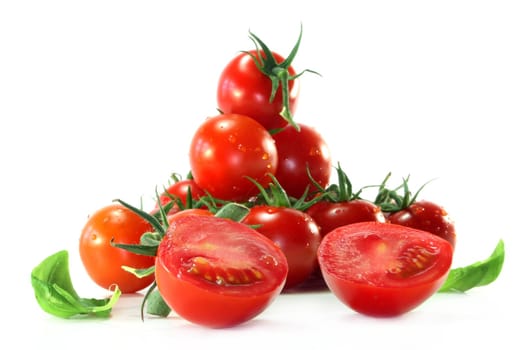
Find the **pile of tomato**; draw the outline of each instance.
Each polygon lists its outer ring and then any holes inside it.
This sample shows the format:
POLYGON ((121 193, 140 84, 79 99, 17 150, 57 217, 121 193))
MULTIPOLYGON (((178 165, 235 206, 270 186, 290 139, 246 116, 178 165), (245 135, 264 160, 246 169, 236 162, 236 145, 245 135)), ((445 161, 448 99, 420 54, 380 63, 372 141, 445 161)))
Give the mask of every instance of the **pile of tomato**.
POLYGON ((224 67, 217 86, 217 115, 205 119, 195 132, 188 149, 190 168, 186 177, 178 175, 159 193, 155 194, 157 206, 144 211, 119 200, 97 211, 87 220, 80 239, 80 256, 87 272, 94 282, 107 289, 115 285, 124 293, 133 293, 147 289, 146 298, 154 295, 171 311, 191 322, 210 327, 228 327, 250 320, 265 310, 281 292, 299 292, 306 286, 317 283, 333 293, 353 310, 370 316, 395 316, 412 310, 433 294, 444 282, 451 265, 455 241, 454 225, 443 208, 432 202, 418 200, 408 189, 407 181, 388 189, 386 181, 376 186, 377 192, 373 199, 362 198, 361 191, 353 192, 350 181, 340 165, 332 160, 328 144, 314 126, 302 123, 293 117, 299 98, 299 77, 304 73, 316 73, 308 70, 297 73, 292 66, 301 38, 286 58, 270 50, 257 36, 249 33, 257 49, 242 52, 224 67))

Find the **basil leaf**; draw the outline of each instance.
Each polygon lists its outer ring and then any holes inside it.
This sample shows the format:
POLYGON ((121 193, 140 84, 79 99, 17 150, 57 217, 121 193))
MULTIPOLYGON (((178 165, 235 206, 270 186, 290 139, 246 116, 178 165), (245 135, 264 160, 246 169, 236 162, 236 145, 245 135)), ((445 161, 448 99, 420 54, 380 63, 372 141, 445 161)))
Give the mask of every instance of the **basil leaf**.
POLYGON ((473 288, 488 285, 497 279, 502 269, 505 256, 504 244, 503 240, 500 240, 493 252, 486 260, 479 261, 467 266, 453 269, 450 272, 445 282, 437 292, 464 292, 473 288))
POLYGON ((37 302, 44 311, 55 316, 63 318, 69 318, 74 316, 83 315, 98 317, 108 317, 112 308, 121 295, 121 291, 117 287, 110 298, 98 299, 81 298, 74 289, 71 280, 69 270, 69 259, 68 252, 64 250, 56 253, 48 257, 32 270, 31 277, 31 281, 37 302))

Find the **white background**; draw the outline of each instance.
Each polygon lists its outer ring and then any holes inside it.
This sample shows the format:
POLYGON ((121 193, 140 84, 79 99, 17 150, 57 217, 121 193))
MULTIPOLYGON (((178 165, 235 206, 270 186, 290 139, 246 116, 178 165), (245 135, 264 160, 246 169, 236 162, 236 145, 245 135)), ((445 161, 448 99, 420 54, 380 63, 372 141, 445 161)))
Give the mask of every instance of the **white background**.
POLYGON ((147 346, 185 347, 274 348, 287 344, 299 347, 364 348, 450 348, 494 346, 523 349, 523 339, 513 340, 525 308, 522 300, 523 256, 523 127, 521 121, 525 115, 525 13, 520 1, 262 1, 105 1, 4 1, 0 3, 0 185, 3 251, 1 255, 3 319, 15 341, 49 346, 143 348, 147 346), (343 306, 329 293, 282 295, 256 320, 237 328, 219 331, 200 328, 173 316, 167 319, 139 319, 140 296, 122 298, 109 320, 65 321, 45 314, 35 302, 30 284, 30 270, 47 256, 63 248, 70 251, 72 279, 81 297, 101 297, 106 294, 88 280, 78 260, 77 239, 88 215, 118 197, 134 204, 149 203, 157 186, 165 185, 171 172, 188 173, 188 145, 194 130, 205 118, 216 113, 215 88, 221 69, 238 51, 254 48, 247 34, 250 29, 278 53, 289 53, 303 23, 303 39, 294 68, 317 70, 323 77, 307 74, 301 77, 301 95, 295 120, 316 126, 328 142, 335 162, 340 161, 356 188, 379 183, 389 171, 394 185, 410 174, 413 189, 433 178, 420 197, 442 203, 456 222, 458 238, 454 266, 461 266, 487 257, 501 237, 506 241, 507 258, 500 278, 492 285, 461 295, 438 294, 414 311, 399 318, 385 320, 362 317, 343 306))

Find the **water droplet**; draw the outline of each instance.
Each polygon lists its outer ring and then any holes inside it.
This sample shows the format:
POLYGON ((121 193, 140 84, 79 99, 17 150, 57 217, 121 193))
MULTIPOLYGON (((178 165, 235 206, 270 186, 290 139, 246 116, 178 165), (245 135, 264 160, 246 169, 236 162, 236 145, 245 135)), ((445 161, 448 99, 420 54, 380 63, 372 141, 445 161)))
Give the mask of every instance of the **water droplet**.
POLYGON ((316 156, 320 154, 321 153, 319 149, 315 147, 311 147, 309 151, 309 155, 312 156, 316 156))

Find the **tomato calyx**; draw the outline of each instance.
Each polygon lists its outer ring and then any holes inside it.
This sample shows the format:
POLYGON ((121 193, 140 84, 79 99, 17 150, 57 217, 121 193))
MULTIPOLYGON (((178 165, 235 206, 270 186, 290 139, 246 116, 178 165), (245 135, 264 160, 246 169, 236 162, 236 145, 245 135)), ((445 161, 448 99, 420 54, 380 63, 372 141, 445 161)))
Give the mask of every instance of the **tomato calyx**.
POLYGON ((253 205, 262 204, 275 207, 284 207, 296 209, 304 212, 309 207, 323 199, 324 195, 317 196, 312 199, 308 200, 309 188, 306 188, 304 192, 300 198, 289 197, 285 189, 280 184, 276 177, 271 174, 266 175, 272 178, 272 180, 266 188, 265 188, 255 180, 251 178, 247 178, 257 186, 260 192, 258 196, 249 204, 253 205))
POLYGON ((353 200, 361 199, 360 194, 361 196, 362 189, 356 192, 353 192, 353 187, 351 182, 348 176, 344 171, 339 162, 336 168, 338 182, 336 184, 332 184, 325 189, 316 182, 311 176, 308 170, 308 174, 312 182, 317 188, 320 194, 327 200, 334 203, 341 202, 345 202, 353 200))
POLYGON ((183 264, 187 265, 187 273, 198 276, 208 282, 219 286, 232 285, 236 286, 253 284, 255 282, 261 281, 264 279, 264 275, 261 271, 254 267, 246 267, 228 268, 226 269, 222 268, 211 259, 203 256, 195 256, 183 264))
POLYGON ((293 126, 297 131, 301 128, 294 122, 289 103, 289 89, 288 82, 296 79, 306 72, 314 73, 318 75, 320 74, 310 69, 306 69, 299 73, 291 76, 288 71, 298 51, 302 37, 302 24, 299 36, 293 48, 290 53, 283 62, 278 63, 268 46, 258 37, 249 30, 249 38, 255 43, 257 55, 247 51, 241 51, 250 56, 259 70, 270 79, 272 88, 269 101, 271 103, 274 99, 280 84, 282 93, 283 105, 280 116, 293 126))
POLYGON ((430 180, 424 183, 413 195, 409 188, 408 183, 410 176, 402 179, 402 184, 393 189, 386 188, 386 184, 392 173, 388 173, 384 180, 379 186, 378 192, 374 200, 374 204, 378 205, 383 212, 390 213, 397 212, 407 208, 411 205, 414 204, 419 194, 426 185, 433 180, 430 180), (401 189, 403 190, 402 194, 398 193, 401 189))

